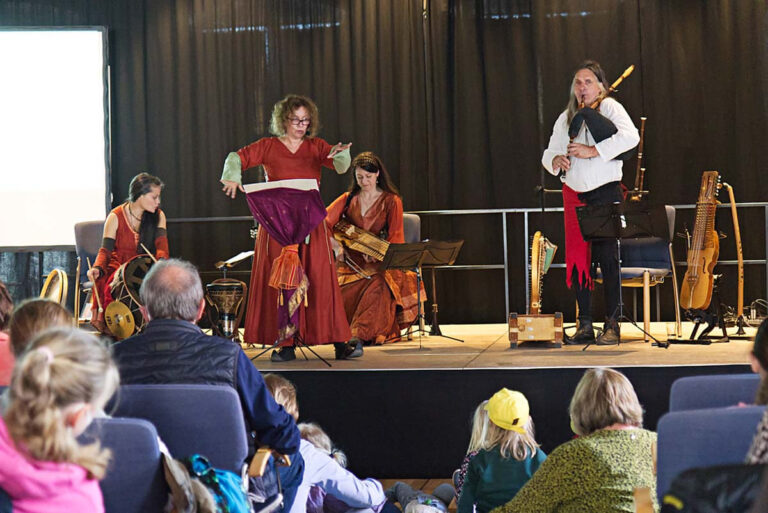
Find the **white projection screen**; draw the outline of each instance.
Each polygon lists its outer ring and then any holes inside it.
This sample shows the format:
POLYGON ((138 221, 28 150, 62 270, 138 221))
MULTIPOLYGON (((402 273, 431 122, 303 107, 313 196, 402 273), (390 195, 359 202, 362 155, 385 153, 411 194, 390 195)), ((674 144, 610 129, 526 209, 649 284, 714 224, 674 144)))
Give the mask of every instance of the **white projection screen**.
POLYGON ((37 251, 74 248, 74 224, 81 221, 104 219, 109 205, 109 109, 107 35, 105 27, 25 28, 0 27, 0 160, 0 251, 37 251))

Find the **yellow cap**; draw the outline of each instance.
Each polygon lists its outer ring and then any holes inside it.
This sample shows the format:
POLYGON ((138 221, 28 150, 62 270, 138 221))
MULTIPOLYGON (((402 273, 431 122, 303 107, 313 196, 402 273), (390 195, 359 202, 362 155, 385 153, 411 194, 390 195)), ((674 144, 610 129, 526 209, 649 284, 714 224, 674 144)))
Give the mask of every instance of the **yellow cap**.
POLYGON ((496 425, 503 429, 510 430, 523 434, 525 433, 525 426, 529 418, 529 404, 525 396, 520 392, 502 388, 491 397, 485 407, 491 421, 496 425))

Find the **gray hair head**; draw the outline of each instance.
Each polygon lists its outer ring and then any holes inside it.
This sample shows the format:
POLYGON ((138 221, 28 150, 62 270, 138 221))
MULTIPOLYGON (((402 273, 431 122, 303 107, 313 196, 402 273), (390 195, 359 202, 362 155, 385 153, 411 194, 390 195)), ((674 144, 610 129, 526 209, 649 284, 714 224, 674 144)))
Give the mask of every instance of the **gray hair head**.
POLYGON ((202 284, 197 270, 191 263, 178 259, 167 259, 154 264, 145 277, 140 288, 140 299, 152 319, 173 319, 193 322, 197 320, 198 309, 203 296, 202 284))

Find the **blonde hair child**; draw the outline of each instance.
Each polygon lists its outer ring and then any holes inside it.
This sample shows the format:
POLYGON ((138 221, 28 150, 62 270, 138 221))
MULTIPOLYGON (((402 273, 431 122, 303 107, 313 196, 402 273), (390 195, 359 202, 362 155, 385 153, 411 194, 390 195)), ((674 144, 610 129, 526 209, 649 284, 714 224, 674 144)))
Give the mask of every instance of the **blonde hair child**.
POLYGON ((457 513, 486 513, 495 507, 503 504, 512 498, 531 476, 546 457, 535 440, 533 422, 530 416, 528 401, 522 393, 502 388, 488 400, 483 402, 476 407, 468 453, 478 452, 469 459, 465 478, 458 501, 457 513))
POLYGON ((46 330, 35 337, 15 366, 9 390, 9 404, 0 424, 0 486, 9 496, 15 510, 34 512, 103 512, 103 502, 97 480, 105 475, 110 453, 97 443, 82 446, 76 439, 90 424, 95 412, 102 409, 120 382, 118 371, 106 346, 94 336, 73 328, 46 330))

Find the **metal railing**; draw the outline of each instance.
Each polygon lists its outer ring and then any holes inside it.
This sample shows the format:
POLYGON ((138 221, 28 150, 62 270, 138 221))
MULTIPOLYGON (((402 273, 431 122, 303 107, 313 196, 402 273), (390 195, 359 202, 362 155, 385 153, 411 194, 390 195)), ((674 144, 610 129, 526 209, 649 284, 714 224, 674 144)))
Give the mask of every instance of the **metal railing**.
MULTIPOLYGON (((533 213, 563 213, 563 207, 548 207, 543 210, 539 208, 479 209, 453 210, 431 210, 413 211, 407 212, 424 216, 447 216, 486 215, 493 214, 501 216, 502 226, 502 248, 503 264, 468 264, 445 266, 437 266, 436 269, 457 271, 470 270, 503 270, 504 276, 505 308, 506 315, 505 320, 509 317, 510 309, 509 279, 510 275, 509 252, 509 242, 507 233, 508 215, 523 215, 523 245, 524 251, 520 256, 525 263, 525 284, 526 304, 529 304, 530 284, 530 239, 529 216, 533 213)), ((251 216, 231 216, 227 217, 180 218, 167 219, 169 223, 202 223, 207 222, 254 221, 251 216)), ((765 293, 768 297, 768 237, 764 239, 764 258, 758 259, 743 260, 745 265, 764 265, 766 273, 765 293)), ((746 202, 736 204, 737 209, 754 208, 762 208, 764 212, 765 226, 768 231, 768 202, 746 202)), ((672 205, 678 210, 692 210, 696 208, 695 204, 672 205)), ((737 265, 737 260, 718 260, 718 265, 737 265)), ((564 268, 566 264, 551 264, 552 268, 564 268)), ((722 203, 717 208, 730 208, 730 203, 722 203)), ((684 265, 688 262, 676 262, 676 265, 684 265)))

